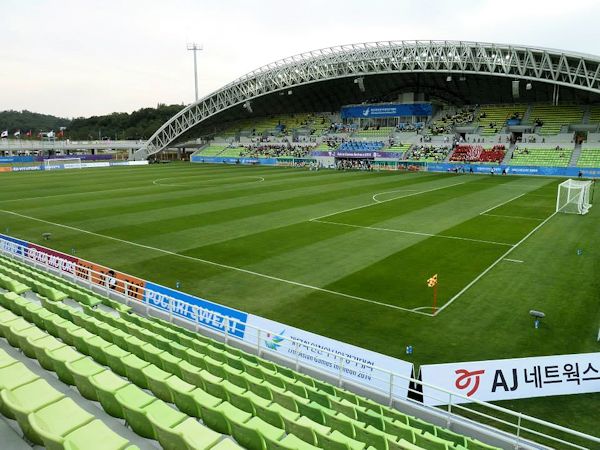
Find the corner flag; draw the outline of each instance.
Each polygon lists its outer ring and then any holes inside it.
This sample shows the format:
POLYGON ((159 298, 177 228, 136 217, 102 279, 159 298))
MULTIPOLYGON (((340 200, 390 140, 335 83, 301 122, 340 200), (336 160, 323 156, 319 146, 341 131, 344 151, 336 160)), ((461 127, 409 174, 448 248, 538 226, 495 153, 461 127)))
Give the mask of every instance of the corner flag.
POLYGON ((438 281, 438 274, 435 274, 427 280, 427 286, 431 288, 437 285, 438 281))

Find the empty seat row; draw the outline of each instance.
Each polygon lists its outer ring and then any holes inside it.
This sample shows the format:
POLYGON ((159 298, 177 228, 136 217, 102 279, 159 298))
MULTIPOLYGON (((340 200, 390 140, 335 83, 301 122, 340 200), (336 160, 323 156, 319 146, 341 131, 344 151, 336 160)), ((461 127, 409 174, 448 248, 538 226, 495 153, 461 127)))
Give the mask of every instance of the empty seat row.
MULTIPOLYGON (((167 322, 147 319, 121 311, 122 318, 82 305, 88 315, 79 312, 59 302, 46 301, 47 307, 52 308, 72 324, 47 324, 51 328, 56 325, 56 332, 83 350, 85 345, 102 362, 112 367, 115 372, 125 375, 142 387, 148 386, 158 397, 175 403, 183 412, 200 417, 202 413, 194 397, 200 396, 211 407, 214 403, 206 395, 258 417, 270 425, 288 430, 298 417, 310 421, 314 426, 328 427, 330 432, 323 439, 340 434, 351 440, 360 435, 361 442, 373 443, 382 438, 382 433, 392 434, 391 447, 404 437, 408 443, 440 437, 445 433, 445 445, 463 445, 472 448, 488 448, 486 445, 457 434, 454 444, 448 439, 453 433, 401 413, 312 378, 196 334, 167 322), (195 389, 202 388, 204 395, 195 389), (273 413, 273 408, 280 417, 273 413)), ((316 440, 304 432, 303 437, 316 444, 316 440)))
MULTIPOLYGON (((48 382, 36 375, 23 364, 12 358, 0 348, 0 413, 9 418, 16 419, 25 436, 34 444, 45 446, 49 450, 57 449, 84 450, 102 449, 107 450, 133 450, 138 448, 106 426, 103 422, 84 410, 72 400, 51 386, 48 382)), ((0 308, 0 318, 4 323, 10 316, 11 312, 0 308)), ((18 320, 13 314, 13 321, 18 320)))

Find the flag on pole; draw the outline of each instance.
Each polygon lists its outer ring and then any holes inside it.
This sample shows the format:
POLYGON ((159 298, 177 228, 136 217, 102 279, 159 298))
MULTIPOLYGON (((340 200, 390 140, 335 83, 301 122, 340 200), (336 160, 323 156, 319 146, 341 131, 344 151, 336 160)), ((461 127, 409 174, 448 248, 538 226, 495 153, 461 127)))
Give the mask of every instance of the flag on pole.
POLYGON ((8 137, 8 130, 4 130, 0 135, 0 138, 4 138, 8 137))
POLYGON ((31 137, 32 135, 32 130, 29 130, 26 134, 27 137, 31 137))
POLYGON ((51 131, 46 134, 47 138, 54 138, 55 136, 54 130, 51 131))
POLYGON ((15 130, 14 136, 16 137, 20 137, 21 132, 22 131, 18 130, 16 132, 15 130))
POLYGON ((438 281, 438 274, 435 274, 427 280, 427 286, 431 288, 437 285, 438 281))

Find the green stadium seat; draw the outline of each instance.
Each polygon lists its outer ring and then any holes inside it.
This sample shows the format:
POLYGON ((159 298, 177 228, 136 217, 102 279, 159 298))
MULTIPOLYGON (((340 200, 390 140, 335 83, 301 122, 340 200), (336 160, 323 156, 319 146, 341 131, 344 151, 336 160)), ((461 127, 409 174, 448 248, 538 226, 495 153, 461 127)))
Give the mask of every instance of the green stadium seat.
POLYGON ((105 424, 99 420, 93 420, 93 421, 71 432, 64 437, 63 445, 65 450, 140 450, 137 446, 130 445, 129 441, 115 433, 105 424))
POLYGON ((233 436, 240 445, 250 450, 263 450, 265 447, 263 436, 264 436, 273 441, 279 441, 285 434, 284 430, 275 427, 269 424, 258 417, 252 417, 251 419, 245 422, 240 422, 232 420, 230 424, 233 436))
POLYGON ((299 419, 300 415, 299 413, 290 411, 275 402, 268 405, 255 404, 256 415, 268 423, 279 428, 285 429, 285 423, 283 417, 290 421, 294 421, 299 419))
POLYGON ((356 440, 363 442, 369 446, 373 446, 379 449, 384 450, 388 448, 387 440, 397 441, 397 437, 386 433, 370 425, 365 428, 359 427, 355 428, 355 436, 356 440))
POLYGON ((85 356, 68 346, 64 346, 52 351, 45 350, 47 356, 51 361, 53 371, 57 374, 61 381, 70 385, 74 385, 75 383, 71 371, 67 368, 66 364, 70 362, 74 362, 85 357, 85 356))
POLYGON ((334 430, 330 434, 316 433, 319 447, 334 450, 362 450, 366 447, 364 443, 348 437, 336 430, 334 430))
POLYGON ((450 441, 456 445, 467 447, 466 437, 447 429, 439 427, 435 427, 435 436, 445 440, 450 441))
POLYGON ((158 439, 164 450, 194 450, 214 448, 214 445, 218 443, 221 438, 221 434, 217 433, 202 425, 192 418, 188 418, 177 424, 171 427, 163 426, 163 421, 153 417, 151 412, 149 416, 155 427, 158 439))
POLYGON ((122 389, 132 384, 125 380, 109 370, 105 370, 89 377, 89 382, 92 388, 95 390, 96 396, 103 408, 107 413, 114 417, 125 418, 123 410, 116 398, 117 392, 122 389))
POLYGON ((234 421, 238 423, 243 423, 248 421, 252 416, 251 414, 241 410, 226 402, 223 402, 214 407, 204 404, 200 404, 201 415, 203 422, 213 430, 223 434, 231 434, 230 422, 234 421))
POLYGON ((108 370, 106 368, 100 365, 90 358, 86 357, 76 361, 67 363, 66 366, 72 375, 76 386, 81 395, 89 400, 98 401, 95 388, 90 381, 90 377, 108 370))
POLYGON ((29 344, 30 340, 33 341, 48 336, 48 334, 42 330, 35 326, 21 330, 19 331, 13 331, 17 341, 17 346, 22 350, 24 354, 30 358, 35 358, 35 351, 34 347, 29 344))
POLYGON ((33 412, 51 404, 55 403, 65 397, 64 395, 53 388, 43 379, 39 378, 14 389, 4 389, 0 391, 0 395, 2 402, 9 411, 13 414, 26 437, 37 445, 43 445, 43 443, 36 433, 32 432, 28 419, 28 415, 33 412))
POLYGON ((436 426, 428 422, 422 420, 418 418, 412 417, 409 416, 408 420, 408 424, 412 427, 420 430, 423 432, 427 432, 431 434, 435 435, 435 432, 436 426))
POLYGON ((116 392, 115 398, 122 410, 125 418, 127 422, 136 433, 143 437, 156 439, 155 432, 146 415, 145 408, 155 402, 160 401, 155 397, 148 394, 133 384, 129 384, 116 392))
POLYGON ((122 359, 122 360, 127 378, 137 385, 143 388, 148 388, 146 376, 142 372, 143 368, 147 367, 149 363, 140 358, 133 354, 129 354, 122 359))
POLYGON ((28 415, 28 420, 31 427, 31 432, 37 436, 48 450, 57 449, 61 449, 65 436, 79 428, 91 422, 95 417, 83 410, 70 398, 64 398, 28 415))
POLYGON ((444 439, 442 439, 428 432, 424 432, 423 434, 415 433, 415 444, 424 448, 435 450, 448 450, 449 445, 450 443, 450 448, 456 447, 452 443, 444 439))
POLYGON ((47 336, 35 340, 29 339, 28 344, 34 351, 35 357, 43 368, 47 370, 54 370, 52 359, 48 355, 48 353, 66 346, 63 342, 50 335, 45 335, 47 336))
POLYGON ((412 427, 403 422, 395 420, 385 420, 384 423, 386 433, 393 435, 410 442, 414 442, 414 434, 422 431, 412 427))
POLYGON ((148 365, 142 369, 143 376, 145 376, 148 387, 157 397, 169 403, 173 403, 173 396, 167 384, 167 380, 173 375, 159 368, 152 364, 148 365))
POLYGON ((317 423, 305 417, 301 416, 299 419, 292 421, 284 417, 285 429, 287 432, 295 435, 306 442, 312 445, 317 445, 317 433, 324 435, 329 435, 331 431, 331 428, 317 423))

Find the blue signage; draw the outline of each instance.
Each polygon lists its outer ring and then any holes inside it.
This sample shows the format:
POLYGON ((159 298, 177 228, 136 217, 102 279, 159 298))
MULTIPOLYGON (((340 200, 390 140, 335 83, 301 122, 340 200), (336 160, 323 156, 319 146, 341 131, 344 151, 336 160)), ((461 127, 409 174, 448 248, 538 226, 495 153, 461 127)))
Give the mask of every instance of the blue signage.
POLYGON ((167 312, 171 307, 173 315, 185 318, 186 319, 242 339, 244 335, 248 314, 225 306, 221 305, 150 282, 146 282, 145 301, 151 305, 167 312))
POLYGON ((0 157, 0 163, 16 163, 29 162, 33 162, 35 157, 31 156, 9 156, 7 157, 0 157))
POLYGON ((344 106, 341 110, 341 118, 384 118, 391 117, 414 116, 432 116, 432 105, 429 103, 416 103, 414 104, 378 104, 354 106, 344 106))
POLYGON ((600 168, 557 167, 535 166, 522 166, 500 165, 455 163, 427 163, 427 170, 434 172, 453 172, 457 169, 460 171, 468 172, 472 169, 473 173, 490 173, 493 169, 495 174, 501 174, 504 169, 507 174, 518 175, 555 176, 569 177, 576 178, 581 170, 582 177, 588 178, 600 178, 600 168))

